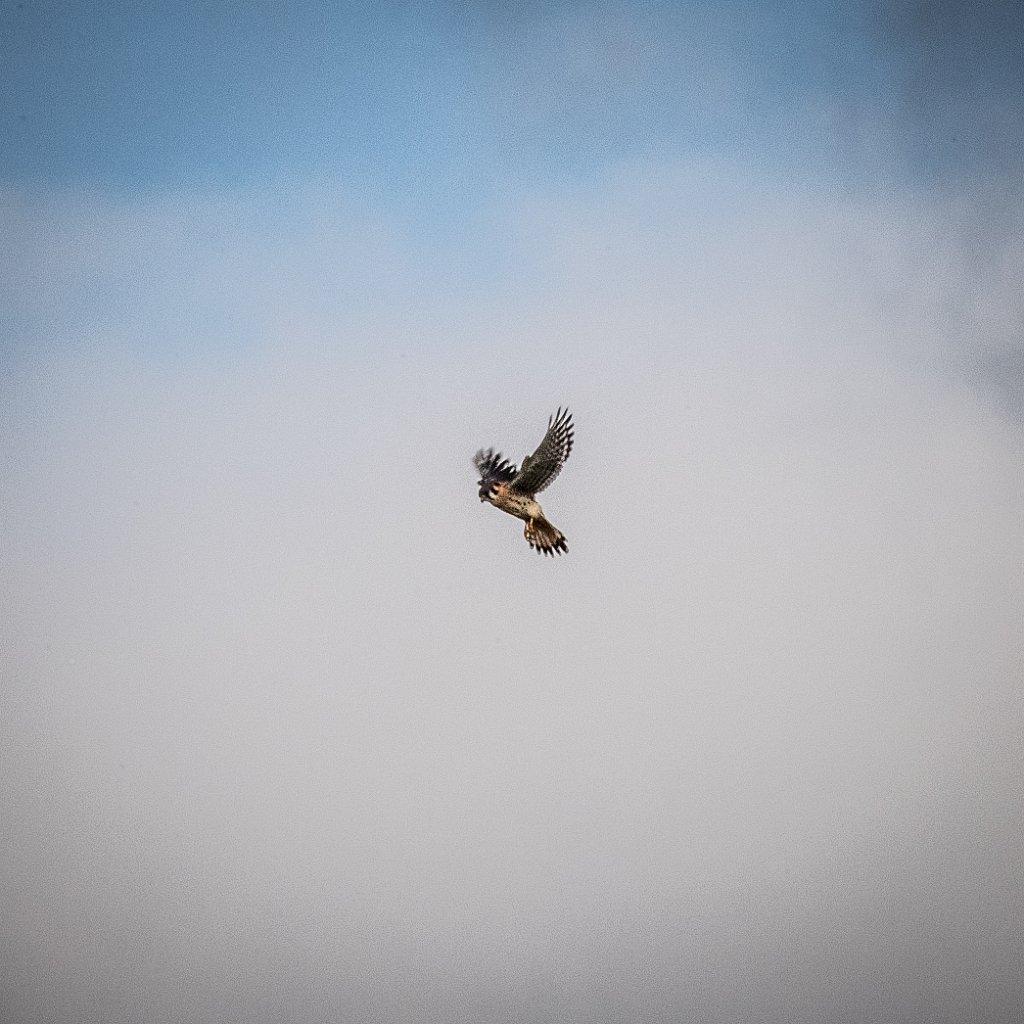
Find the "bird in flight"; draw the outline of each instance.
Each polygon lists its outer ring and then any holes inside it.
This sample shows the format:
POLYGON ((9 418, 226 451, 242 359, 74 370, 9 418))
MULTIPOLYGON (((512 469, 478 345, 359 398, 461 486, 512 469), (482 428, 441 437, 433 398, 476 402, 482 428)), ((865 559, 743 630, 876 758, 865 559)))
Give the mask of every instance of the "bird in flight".
POLYGON ((555 415, 550 417, 547 432, 535 452, 524 459, 520 469, 491 448, 478 450, 473 461, 481 477, 479 484, 479 500, 489 502, 499 509, 526 522, 524 536, 531 548, 550 556, 567 551, 567 543, 563 534, 546 519, 535 496, 554 481, 571 453, 574 437, 571 414, 559 408, 555 415))

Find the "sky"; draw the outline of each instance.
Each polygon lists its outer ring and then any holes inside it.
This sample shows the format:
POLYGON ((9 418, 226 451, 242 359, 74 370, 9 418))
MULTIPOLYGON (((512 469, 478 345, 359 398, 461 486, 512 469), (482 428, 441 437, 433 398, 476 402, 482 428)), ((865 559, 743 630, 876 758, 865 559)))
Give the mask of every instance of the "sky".
POLYGON ((1012 1022, 1024 997, 1024 753, 1024 298, 1024 18, 1018 5, 988 2, 240 4, 22 3, 0 6, 0 566, 0 1007, 12 1022, 840 1022, 1012 1022), (493 445, 517 462, 534 448, 557 405, 576 416, 573 457, 541 502, 570 549, 549 560, 528 549, 519 523, 478 501, 472 452, 493 445))

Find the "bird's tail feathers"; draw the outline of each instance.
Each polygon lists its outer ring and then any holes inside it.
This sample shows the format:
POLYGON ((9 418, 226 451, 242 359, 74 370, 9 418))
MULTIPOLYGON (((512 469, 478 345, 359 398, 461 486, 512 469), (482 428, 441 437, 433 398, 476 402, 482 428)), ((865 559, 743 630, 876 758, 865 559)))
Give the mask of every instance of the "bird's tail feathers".
POLYGON ((543 517, 526 520, 524 534, 525 538, 531 547, 541 553, 553 556, 559 553, 567 552, 567 543, 563 534, 543 517))

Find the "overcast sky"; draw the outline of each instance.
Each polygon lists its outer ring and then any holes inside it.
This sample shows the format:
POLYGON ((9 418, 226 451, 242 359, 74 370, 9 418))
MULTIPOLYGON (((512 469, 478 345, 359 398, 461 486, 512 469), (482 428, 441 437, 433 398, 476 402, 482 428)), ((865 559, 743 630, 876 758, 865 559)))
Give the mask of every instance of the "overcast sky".
POLYGON ((0 1005, 11 1022, 734 1022, 1014 1022, 1024 1001, 1024 344, 1024 18, 1018 5, 990 2, 251 4, 27 1, 0 6, 0 558, 0 1005), (534 447, 558 404, 574 411, 577 446, 543 506, 570 546, 554 561, 530 551, 518 522, 478 502, 472 453, 491 445, 518 461, 534 447))

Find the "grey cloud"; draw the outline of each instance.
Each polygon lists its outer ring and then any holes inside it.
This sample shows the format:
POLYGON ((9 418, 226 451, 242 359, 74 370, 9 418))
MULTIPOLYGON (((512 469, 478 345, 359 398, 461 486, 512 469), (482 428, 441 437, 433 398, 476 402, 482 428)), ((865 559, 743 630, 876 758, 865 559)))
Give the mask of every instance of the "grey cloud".
POLYGON ((3 1002, 19 1020, 843 1020, 1011 1021, 1019 1004, 1020 878, 1021 455, 1019 430, 980 377, 965 373, 1014 317, 1013 273, 983 274, 948 229, 945 201, 853 202, 692 166, 623 164, 587 193, 540 192, 491 213, 514 279, 457 302, 424 286, 416 248, 389 241, 398 305, 351 312, 344 287, 303 287, 310 264, 290 256, 322 250, 338 223, 310 216, 241 273, 210 281, 225 238, 246 250, 247 202, 185 257, 164 243, 181 210, 84 210, 107 245, 74 271, 91 231, 75 228, 71 256, 24 286, 26 320, 122 274, 126 239, 153 289, 98 304, 111 318, 72 349, 22 350, 4 378, 3 786, 3 1002), (522 456, 557 403, 576 411, 578 449, 544 504, 569 537, 570 555, 554 563, 531 556, 515 523, 476 502, 469 456, 482 443, 522 456), (176 284, 226 318, 245 302, 261 345, 146 352, 130 342, 176 284))
POLYGON ((891 61, 899 103, 900 123, 906 129, 901 140, 920 171, 943 182, 972 182, 999 193, 999 182, 1019 194, 1019 170, 1024 159, 1018 126, 1024 105, 1024 81, 1018 56, 1024 35, 1024 17, 1019 6, 989 0, 973 3, 953 0, 937 3, 904 0, 900 3, 877 5, 871 22, 882 53, 891 61))

